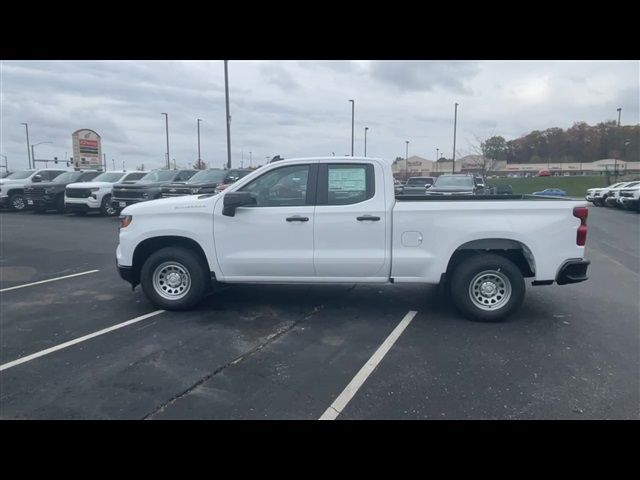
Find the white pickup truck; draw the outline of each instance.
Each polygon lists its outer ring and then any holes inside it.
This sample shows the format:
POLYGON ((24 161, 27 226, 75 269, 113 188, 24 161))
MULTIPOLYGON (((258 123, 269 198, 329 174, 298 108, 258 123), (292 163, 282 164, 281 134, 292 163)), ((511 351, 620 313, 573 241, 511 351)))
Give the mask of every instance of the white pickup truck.
POLYGON ((218 194, 196 195, 150 201, 126 207, 122 212, 116 259, 120 275, 134 287, 140 283, 148 299, 159 308, 176 310, 194 307, 216 283, 406 283, 443 284, 450 292, 457 309, 468 318, 491 322, 506 318, 522 304, 525 291, 524 278, 533 279, 533 285, 565 284, 585 281, 589 261, 585 259, 587 202, 518 195, 447 196, 395 195, 391 163, 372 158, 330 157, 283 160, 265 165, 218 194))

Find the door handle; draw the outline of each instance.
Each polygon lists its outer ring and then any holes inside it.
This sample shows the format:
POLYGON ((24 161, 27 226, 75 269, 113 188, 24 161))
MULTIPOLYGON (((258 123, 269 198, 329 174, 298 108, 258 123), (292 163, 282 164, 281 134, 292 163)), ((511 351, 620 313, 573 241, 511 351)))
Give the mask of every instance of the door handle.
POLYGON ((307 217, 297 216, 293 216, 291 217, 287 217, 286 220, 288 222, 305 222, 309 221, 309 218, 307 217))
POLYGON ((381 217, 369 215, 364 215, 366 216, 361 216, 357 217, 357 220, 360 221, 379 221, 381 217))

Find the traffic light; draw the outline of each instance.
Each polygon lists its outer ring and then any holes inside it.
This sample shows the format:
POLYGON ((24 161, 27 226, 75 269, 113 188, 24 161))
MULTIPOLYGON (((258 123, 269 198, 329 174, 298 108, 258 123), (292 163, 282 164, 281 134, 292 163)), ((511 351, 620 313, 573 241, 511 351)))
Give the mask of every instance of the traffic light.
POLYGON ((54 157, 54 163, 57 164, 58 164, 58 158, 56 157, 54 157))

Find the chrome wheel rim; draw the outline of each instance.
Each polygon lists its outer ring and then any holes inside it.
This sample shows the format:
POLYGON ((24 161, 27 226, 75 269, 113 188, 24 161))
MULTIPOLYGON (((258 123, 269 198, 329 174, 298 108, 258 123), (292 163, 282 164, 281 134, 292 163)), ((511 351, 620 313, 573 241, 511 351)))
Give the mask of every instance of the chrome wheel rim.
POLYGON ((508 303, 512 292, 511 283, 508 277, 502 272, 498 270, 487 270, 477 274, 470 283, 469 288, 469 297, 474 305, 482 310, 489 311, 496 310, 501 308, 508 303))
POLYGON ((179 300, 188 294, 191 286, 190 276, 188 270, 181 264, 174 261, 163 263, 156 268, 153 274, 153 283, 154 289, 158 295, 167 300, 179 300))
POLYGON ((116 213, 116 209, 112 205, 110 202, 108 202, 105 207, 105 213, 110 216, 114 215, 116 213))
POLYGON ((21 210, 25 208, 25 204, 24 199, 22 196, 18 195, 19 196, 14 197, 12 201, 12 207, 16 210, 21 210))

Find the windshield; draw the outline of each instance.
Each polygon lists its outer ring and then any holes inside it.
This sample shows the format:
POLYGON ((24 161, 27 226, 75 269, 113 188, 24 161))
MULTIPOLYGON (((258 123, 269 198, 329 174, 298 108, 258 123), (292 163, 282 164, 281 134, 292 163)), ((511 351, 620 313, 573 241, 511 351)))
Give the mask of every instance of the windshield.
POLYGON ((416 185, 423 186, 428 184, 429 185, 433 185, 433 179, 429 178, 410 178, 407 183, 407 185, 416 185))
POLYGON ((177 175, 178 171, 166 170, 156 170, 158 171, 153 171, 144 176, 140 181, 143 182, 152 182, 169 181, 173 179, 177 175))
POLYGON ((62 174, 58 176, 53 180, 52 179, 52 183, 71 183, 78 179, 82 176, 84 172, 68 172, 62 174))
POLYGON ((23 179, 27 178, 33 174, 35 172, 32 170, 27 170, 25 171, 17 171, 12 173, 5 177, 5 178, 12 179, 23 179))
POLYGON ((474 185, 472 177, 458 176, 440 176, 436 181, 434 187, 468 187, 472 188, 474 185))
POLYGON ((626 188, 634 187, 640 184, 640 182, 632 182, 628 184, 623 187, 626 188))
POLYGON ((126 173, 120 172, 105 172, 95 177, 92 181, 97 182, 103 182, 114 183, 119 181, 126 173))
POLYGON ((197 173, 189 179, 188 183, 213 182, 221 182, 224 180, 226 173, 224 170, 205 170, 197 173))

